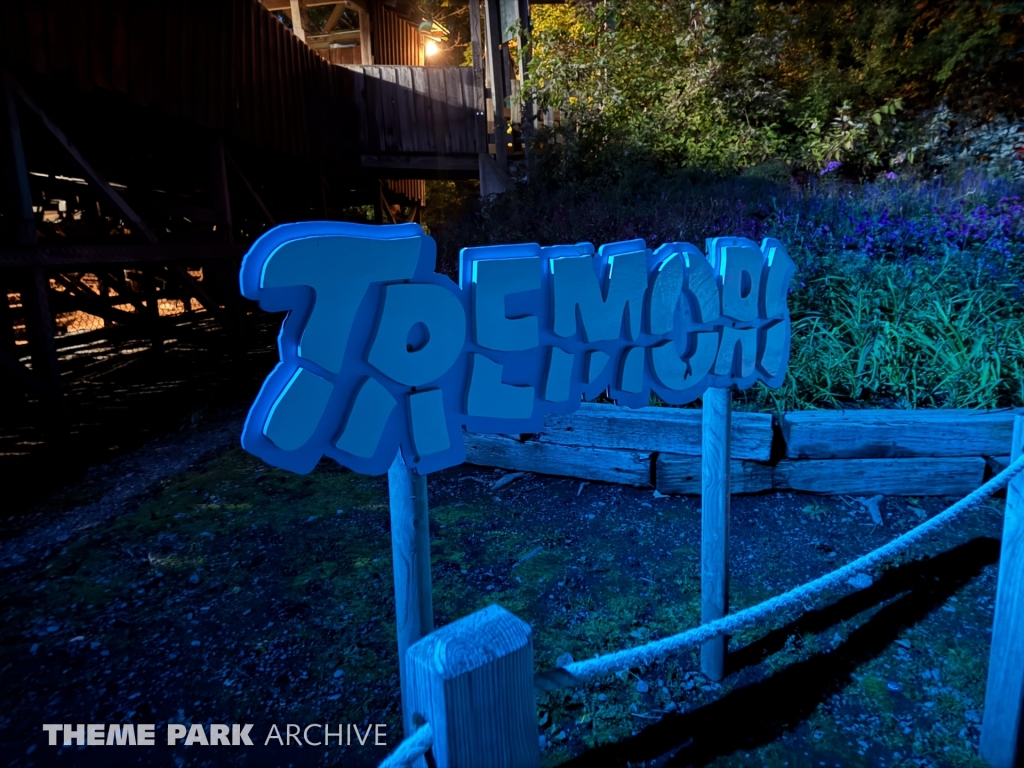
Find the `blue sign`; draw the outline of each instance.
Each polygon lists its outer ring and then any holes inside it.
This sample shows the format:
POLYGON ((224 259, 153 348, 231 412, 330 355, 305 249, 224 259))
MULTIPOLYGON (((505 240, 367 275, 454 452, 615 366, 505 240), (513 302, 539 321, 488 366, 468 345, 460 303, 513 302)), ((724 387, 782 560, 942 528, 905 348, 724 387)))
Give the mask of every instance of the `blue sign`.
POLYGON ((606 244, 596 250, 588 243, 544 247, 526 244, 466 248, 461 251, 459 285, 435 271, 436 245, 416 223, 384 226, 329 222, 279 225, 254 242, 241 268, 241 293, 269 312, 288 311, 279 336, 280 362, 266 380, 249 413, 242 436, 243 448, 273 465, 300 473, 309 473, 324 455, 364 475, 385 473, 400 449, 407 465, 422 475, 464 462, 463 431, 508 434, 542 431, 546 414, 565 414, 605 391, 617 404, 635 408, 648 405, 651 391, 670 404, 690 403, 710 387, 748 387, 758 381, 775 388, 783 382, 789 355, 790 327, 786 297, 795 266, 779 241, 721 237, 707 240, 708 255, 689 243, 667 243, 652 251, 642 239, 606 244))

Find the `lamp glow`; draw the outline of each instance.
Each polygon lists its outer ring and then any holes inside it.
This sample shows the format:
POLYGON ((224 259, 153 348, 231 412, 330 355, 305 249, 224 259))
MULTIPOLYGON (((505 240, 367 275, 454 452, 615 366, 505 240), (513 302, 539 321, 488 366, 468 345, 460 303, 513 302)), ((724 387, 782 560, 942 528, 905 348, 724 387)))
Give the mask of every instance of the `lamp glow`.
POLYGON ((436 55, 439 51, 438 45, 432 40, 427 40, 425 47, 425 55, 429 57, 436 55))

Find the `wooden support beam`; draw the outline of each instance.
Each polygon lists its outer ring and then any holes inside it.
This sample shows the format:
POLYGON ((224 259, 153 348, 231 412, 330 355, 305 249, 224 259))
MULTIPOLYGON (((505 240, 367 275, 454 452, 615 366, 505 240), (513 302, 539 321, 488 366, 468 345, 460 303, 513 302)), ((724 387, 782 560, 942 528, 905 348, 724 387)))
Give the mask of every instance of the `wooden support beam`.
MULTIPOLYGON (((544 422, 544 431, 536 437, 540 441, 588 448, 593 447, 657 451, 698 457, 702 455, 703 414, 702 410, 658 407, 647 407, 633 410, 600 403, 582 403, 577 411, 562 415, 548 415, 544 422)), ((771 414, 739 412, 731 415, 730 449, 732 458, 767 462, 771 456, 773 435, 771 414)))
POLYGON ((293 27, 293 32, 299 39, 305 43, 307 35, 313 32, 309 19, 305 0, 289 0, 289 9, 293 27))
POLYGON ((312 49, 322 49, 329 48, 331 43, 338 42, 359 42, 361 39, 361 32, 357 27, 356 29, 342 30, 329 33, 320 33, 312 35, 307 35, 306 40, 307 45, 312 49))
POLYGON ((14 242, 24 245, 35 244, 37 240, 34 216, 17 106, 14 97, 14 82, 12 76, 4 70, 3 77, 3 95, 5 107, 4 136, 4 144, 0 157, 5 158, 4 167, 4 182, 8 211, 13 224, 11 228, 14 242))
POLYGON ((504 99, 509 95, 502 67, 502 34, 500 16, 499 0, 483 0, 485 9, 485 23, 487 31, 485 56, 487 73, 490 86, 495 137, 495 160, 499 168, 507 172, 507 145, 504 112, 504 99))
POLYGON ((319 34, 324 35, 330 32, 337 24, 343 14, 346 7, 345 3, 341 2, 337 2, 332 10, 330 15, 319 32, 319 34))
POLYGON ((474 155, 442 155, 438 154, 420 155, 402 154, 404 155, 361 155, 361 167, 366 170, 383 171, 387 170, 404 171, 408 173, 446 172, 475 174, 479 169, 478 158, 474 155))
POLYGON ((776 465, 774 472, 775 488, 780 489, 835 495, 848 494, 914 496, 944 496, 963 495, 972 491, 983 482, 986 462, 982 457, 940 457, 939 458, 883 459, 783 460, 776 465))
POLYGON ((55 325, 49 302, 49 281, 42 267, 30 268, 24 278, 21 296, 32 363, 33 374, 39 378, 48 390, 59 393, 61 385, 55 339, 55 325))
POLYGON ((417 474, 407 466, 399 452, 388 472, 389 492, 399 666, 402 708, 403 730, 406 737, 415 731, 413 716, 415 712, 410 685, 410 674, 407 668, 407 652, 410 647, 433 630, 432 594, 430 560, 429 521, 426 476, 417 474))
POLYGON ((157 237, 121 197, 84 158, 67 137, 29 97, 17 82, 10 78, 10 86, 26 106, 37 115, 45 127, 64 148, 79 167, 88 180, 131 224, 137 230, 152 243, 157 243, 157 237))
MULTIPOLYGON (((1018 475, 1008 485, 999 563, 994 620, 979 750, 981 756, 994 768, 1013 768, 1024 765, 1024 475, 1018 475)), ((1018 460, 1024 450, 1024 415, 1015 417, 1010 461, 1018 460)))
MULTIPOLYGON (((702 625, 723 617, 728 613, 730 478, 731 390, 712 388, 704 392, 702 414, 703 418, 702 477, 701 619, 702 625)), ((728 637, 723 634, 708 641, 701 647, 701 665, 703 673, 714 681, 723 680, 728 637)))
POLYGON ((533 652, 531 627, 500 606, 491 605, 432 633, 410 647, 405 664, 410 677, 412 705, 431 727, 433 736, 430 764, 447 768, 536 768, 540 763, 535 694, 533 688, 533 652))
POLYGON ((961 409, 913 410, 902 411, 865 409, 852 411, 805 411, 784 414, 781 424, 788 458, 830 459, 847 458, 853 459, 958 456, 987 456, 1004 454, 1011 437, 1015 413, 1024 413, 1024 409, 993 411, 961 409))
POLYGON ((152 348, 156 351, 162 351, 164 339, 160 325, 158 281, 155 274, 156 266, 147 268, 142 274, 145 300, 145 316, 148 323, 152 348))
POLYGON ((372 65, 374 59, 372 47, 371 28, 371 23, 370 16, 365 8, 360 8, 358 15, 358 27, 360 34, 360 45, 361 65, 366 66, 372 65))

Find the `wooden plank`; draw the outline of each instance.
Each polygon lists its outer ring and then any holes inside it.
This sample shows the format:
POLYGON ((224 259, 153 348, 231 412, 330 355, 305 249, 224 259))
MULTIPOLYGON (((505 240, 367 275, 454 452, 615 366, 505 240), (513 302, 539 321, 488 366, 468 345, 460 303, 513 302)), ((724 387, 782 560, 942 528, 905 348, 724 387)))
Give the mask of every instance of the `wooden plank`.
POLYGON ((978 457, 946 457, 940 458, 888 459, 783 460, 774 468, 775 488, 826 494, 872 494, 918 496, 964 495, 980 486, 984 479, 985 459, 978 457))
MULTIPOLYGON (((696 495, 701 494, 701 457, 663 453, 658 453, 655 460, 655 488, 663 494, 696 495)), ((774 469, 771 465, 759 462, 731 459, 729 472, 730 494, 753 494, 771 490, 774 486, 774 469)))
MULTIPOLYGON (((41 51, 32 51, 33 55, 40 55, 45 52, 47 70, 71 70, 71 21, 67 0, 46 0, 45 7, 46 39, 41 51)), ((26 42, 18 39, 22 36, 8 20, 6 27, 8 31, 8 44, 13 52, 15 46, 26 42)), ((26 36, 34 50, 39 42, 30 40, 35 33, 29 30, 26 36)))
POLYGON ((164 41, 162 67, 164 87, 163 106, 165 111, 174 116, 183 115, 182 108, 181 79, 181 59, 183 52, 181 46, 181 33, 182 17, 180 3, 171 2, 164 5, 163 23, 164 41))
POLYGON ((448 138, 448 107, 444 73, 440 68, 432 67, 425 68, 431 111, 432 123, 431 127, 434 139, 435 151, 439 153, 452 154, 452 150, 448 138))
POLYGON ((111 86, 116 90, 125 94, 129 93, 129 81, 128 77, 129 61, 128 21, 129 17, 126 0, 115 0, 111 5, 111 86))
POLYGON ((431 765, 453 768, 536 768, 540 762, 535 693, 533 687, 533 656, 531 627, 498 605, 494 604, 438 629, 411 647, 407 659, 413 704, 432 729, 431 765))
POLYGON ((201 125, 209 127, 213 125, 209 106, 210 96, 210 69, 213 65, 210 60, 210 38, 211 28, 210 19, 206 17, 198 18, 189 13, 187 17, 191 28, 194 61, 188 63, 191 80, 190 90, 192 102, 191 111, 194 120, 201 125))
POLYGON ((189 263, 219 259, 236 259, 244 254, 248 245, 224 244, 212 244, 96 245, 25 247, 0 247, 0 267, 75 266, 83 268, 98 264, 125 264, 170 261, 189 263))
MULTIPOLYGON (((710 388, 704 394, 702 401, 701 559, 701 623, 706 624, 724 617, 728 612, 728 566, 730 507, 730 468, 731 394, 730 389, 710 388)), ((705 642, 701 648, 701 667, 704 674, 716 681, 724 678, 727 637, 721 634, 705 642)))
POLYGON ((150 13, 149 9, 137 3, 130 3, 127 8, 128 20, 128 33, 127 37, 129 65, 128 76, 128 93, 134 102, 141 104, 146 103, 147 74, 147 60, 146 38, 143 32, 148 21, 150 13))
POLYGON ((421 138, 424 132, 421 124, 417 123, 415 119, 415 109, 413 95, 413 85, 412 74, 409 67, 395 67, 397 94, 396 92, 400 130, 403 143, 403 151, 410 152, 426 152, 427 150, 421 138))
MULTIPOLYGON (((1008 486, 999 564, 994 620, 979 750, 980 754, 994 768, 1012 768, 1024 764, 1024 637, 1024 475, 1017 475, 1008 486)), ((1024 449, 1024 416, 1017 415, 1014 421, 1011 452, 1012 460, 1017 460, 1024 449)))
POLYGON ((422 67, 417 67, 409 69, 413 79, 414 93, 414 105, 417 124, 420 128, 420 143, 426 152, 438 152, 434 131, 432 129, 433 123, 433 106, 430 101, 429 90, 426 68, 422 67))
MULTIPOLYGON (((539 441, 586 447, 620 448, 697 456, 701 455, 702 410, 661 407, 647 407, 633 410, 601 403, 582 403, 578 411, 565 415, 552 415, 545 418, 545 432, 537 436, 539 441)), ((737 412, 732 414, 731 451, 732 458, 765 461, 770 459, 773 435, 771 414, 737 412)))
POLYGON ((147 26, 137 32, 145 39, 145 71, 146 75, 145 98, 145 104, 160 106, 164 100, 164 73, 166 35, 164 30, 165 16, 163 5, 158 4, 146 4, 147 12, 147 26))
POLYGON ((466 141, 467 137, 466 125, 467 121, 461 78, 458 69, 454 67, 447 67, 442 69, 444 73, 447 102, 447 145, 452 153, 467 153, 472 151, 472 144, 466 141))
POLYGON ((1004 453, 1011 438, 1014 415, 1024 409, 985 412, 964 409, 960 410, 914 410, 805 411, 784 414, 782 428, 788 458, 888 458, 998 455, 1004 453))
POLYGON ((111 52, 111 20, 109 3, 102 0, 93 0, 89 4, 89 28, 80 32, 90 35, 90 46, 89 44, 91 77, 94 84, 105 89, 112 89, 111 52))
POLYGON ((41 3, 19 3, 25 13, 25 32, 29 43, 28 47, 29 59, 33 70, 42 74, 47 71, 46 60, 46 10, 41 3))
POLYGON ((383 118, 383 105, 381 100, 379 67, 373 66, 364 68, 364 95, 367 118, 368 142, 366 146, 375 151, 385 152, 383 118))
POLYGON ((461 174, 468 178, 474 177, 478 172, 478 160, 476 156, 463 155, 455 156, 440 154, 431 154, 417 155, 403 154, 387 155, 365 154, 360 157, 361 167, 366 170, 377 171, 381 177, 392 178, 429 178, 441 174, 461 174))
POLYGON ((467 134, 466 142, 471 151, 480 152, 486 150, 485 143, 486 129, 482 115, 483 89, 474 81, 475 75, 471 68, 459 67, 463 91, 463 99, 466 106, 468 125, 466 126, 467 134))
MULTIPOLYGON (((75 83, 80 91, 87 93, 92 92, 91 64, 89 49, 90 36, 87 31, 89 27, 89 6, 85 3, 78 3, 72 2, 69 11, 72 28, 72 33, 70 41, 75 83)), ((42 51, 33 54, 33 64, 37 71, 46 71, 40 68, 40 62, 45 68, 45 55, 42 51)), ((38 18, 38 14, 29 13, 26 18, 30 21, 38 18)), ((28 30, 30 34, 36 30, 36 24, 30 24, 28 30)), ((37 42, 38 37, 32 33, 33 42, 37 42)), ((37 46, 31 45, 30 52, 37 46)))
POLYGON ((358 15, 359 20, 358 22, 360 34, 360 47, 361 65, 366 66, 373 64, 373 55, 371 37, 371 23, 369 14, 364 9, 360 9, 358 15))
POLYGON ((427 476, 417 474, 407 466, 399 452, 388 472, 389 494, 399 668, 404 734, 409 735, 414 732, 413 716, 415 711, 410 688, 410 676, 406 668, 408 648, 430 633, 433 629, 427 476))
POLYGON ((197 44, 196 31, 197 21, 201 24, 201 20, 196 18, 189 7, 185 6, 182 10, 178 29, 180 52, 177 69, 177 79, 179 84, 180 104, 181 115, 190 120, 198 122, 202 115, 202 110, 197 108, 196 79, 194 69, 200 54, 197 44))
POLYGON ((465 438, 466 462, 473 464, 568 477, 642 487, 651 487, 651 455, 645 452, 596 448, 582 451, 575 447, 544 443, 534 440, 520 441, 506 436, 467 434, 465 438))
POLYGON ((398 107, 398 91, 396 71, 394 66, 383 66, 379 68, 380 78, 379 84, 384 130, 384 146, 386 152, 404 152, 409 150, 404 144, 398 107))

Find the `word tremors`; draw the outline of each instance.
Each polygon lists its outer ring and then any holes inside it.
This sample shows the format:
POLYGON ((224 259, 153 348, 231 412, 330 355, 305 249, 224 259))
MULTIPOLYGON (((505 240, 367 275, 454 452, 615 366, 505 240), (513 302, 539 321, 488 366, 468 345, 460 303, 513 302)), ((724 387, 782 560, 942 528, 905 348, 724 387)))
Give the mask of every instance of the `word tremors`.
POLYGON ((566 414, 604 391, 618 404, 636 408, 647 405, 652 391, 669 404, 689 403, 710 387, 748 387, 759 381, 776 388, 782 382, 789 356, 790 326, 786 297, 795 266, 779 241, 721 237, 707 240, 707 255, 689 243, 666 243, 652 252, 641 239, 594 247, 588 243, 547 247, 529 244, 466 248, 461 252, 459 286, 435 271, 436 245, 416 224, 381 226, 326 222, 281 225, 262 236, 246 255, 241 272, 241 292, 270 312, 288 311, 279 339, 280 361, 253 404, 241 438, 245 449, 274 465, 305 474, 325 455, 361 474, 383 474, 401 449, 406 464, 422 474, 463 463, 463 431, 505 434, 542 431, 545 414, 566 414))

